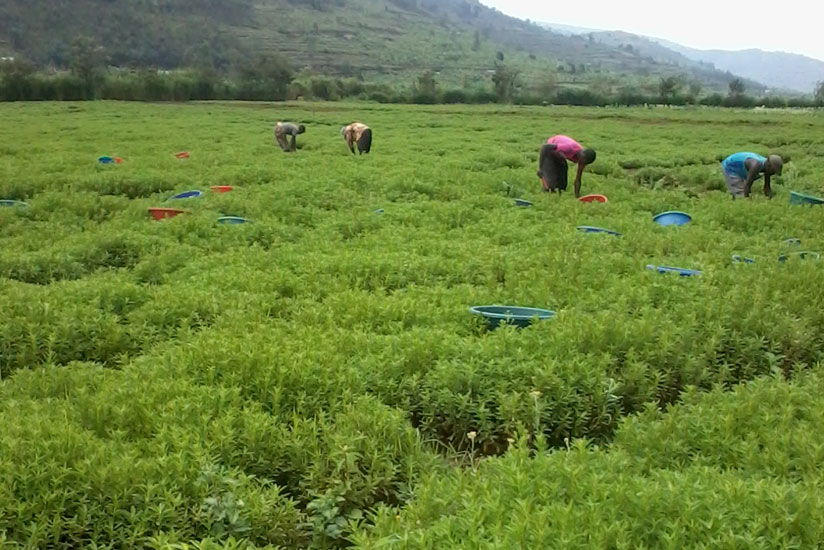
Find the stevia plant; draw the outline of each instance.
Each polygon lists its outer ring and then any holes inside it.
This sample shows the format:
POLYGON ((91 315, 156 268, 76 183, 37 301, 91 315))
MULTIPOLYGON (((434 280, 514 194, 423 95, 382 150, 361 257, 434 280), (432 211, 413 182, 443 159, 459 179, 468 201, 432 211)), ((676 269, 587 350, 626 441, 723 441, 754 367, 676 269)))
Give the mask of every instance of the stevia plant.
POLYGON ((44 104, 19 109, 1 105, 0 147, 9 154, 0 165, 0 196, 27 200, 28 208, 0 208, 0 424, 0 541, 48 547, 332 548, 389 544, 416 546, 691 546, 804 547, 821 538, 812 521, 821 507, 815 490, 817 379, 824 336, 821 264, 810 260, 777 262, 791 237, 820 252, 822 210, 790 206, 789 189, 820 194, 822 119, 816 114, 772 113, 769 133, 745 111, 306 104, 139 105, 130 103, 44 104), (598 151, 598 161, 585 172, 583 191, 608 195, 606 205, 543 194, 535 174, 538 146, 554 133, 569 133, 598 151), (771 202, 756 191, 749 201, 729 200, 717 161, 737 149, 776 149, 792 158, 771 202), (552 308, 558 316, 524 329, 488 330, 467 308, 487 303, 552 308), (338 133, 342 123, 361 118, 377 131, 372 155, 352 159, 338 133), (273 148, 271 125, 288 117, 311 126, 296 155, 273 148), (186 201, 187 215, 154 222, 147 210, 186 189, 204 189, 204 196, 186 201), (651 217, 668 209, 689 212, 694 222, 681 228, 656 226, 651 217), (701 269, 702 278, 681 278, 644 270, 647 263, 701 269), (622 239, 580 233, 577 225, 604 226, 624 234, 622 239), (500 189, 505 180, 534 206, 520 209, 500 189), (128 160, 119 166, 97 166, 102 148, 128 160), (72 124, 79 139, 67 140, 42 128, 72 124), (249 217, 254 224, 219 225, 224 213, 249 217), (733 265, 733 253, 755 258, 755 264, 733 265), (181 135, 193 156, 180 163, 181 135), (505 143, 498 128, 522 129, 505 143), (206 192, 214 185, 233 185, 229 194, 206 192), (790 510, 775 521, 763 510, 790 510))

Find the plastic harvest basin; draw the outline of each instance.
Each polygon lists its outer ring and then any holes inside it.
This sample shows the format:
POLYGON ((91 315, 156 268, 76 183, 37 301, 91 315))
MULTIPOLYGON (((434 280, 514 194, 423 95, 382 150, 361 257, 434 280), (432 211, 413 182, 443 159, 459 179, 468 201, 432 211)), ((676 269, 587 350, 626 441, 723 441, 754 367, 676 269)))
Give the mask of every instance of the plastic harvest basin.
POLYGON ((602 233, 617 236, 622 236, 621 234, 615 231, 603 228, 590 226, 579 226, 576 228, 580 231, 587 233, 602 233))
POLYGON ((533 320, 544 320, 549 319, 555 316, 555 312, 550 310, 517 306, 497 305, 490 305, 488 306, 473 306, 470 310, 473 314, 480 315, 487 319, 489 329, 494 329, 498 327, 500 323, 511 324, 521 328, 529 326, 533 320))
POLYGON ((161 220, 167 218, 172 218, 180 214, 186 213, 185 211, 180 209, 157 207, 147 209, 151 213, 155 220, 161 220))
POLYGON ((703 273, 701 271, 689 269, 675 267, 669 266, 661 266, 647 265, 647 269, 656 271, 660 273, 677 273, 682 276, 689 276, 700 275, 703 273))
POLYGON ((608 201, 607 196, 600 194, 591 194, 579 198, 578 200, 581 202, 588 203, 592 202, 607 203, 608 201))
POLYGON ((819 205, 824 204, 824 199, 810 195, 805 194, 793 191, 790 191, 790 204, 810 204, 819 205))
POLYGON ((691 216, 683 212, 675 211, 667 211, 654 216, 653 221, 663 226, 667 226, 674 225, 679 226, 688 223, 692 220, 691 216))

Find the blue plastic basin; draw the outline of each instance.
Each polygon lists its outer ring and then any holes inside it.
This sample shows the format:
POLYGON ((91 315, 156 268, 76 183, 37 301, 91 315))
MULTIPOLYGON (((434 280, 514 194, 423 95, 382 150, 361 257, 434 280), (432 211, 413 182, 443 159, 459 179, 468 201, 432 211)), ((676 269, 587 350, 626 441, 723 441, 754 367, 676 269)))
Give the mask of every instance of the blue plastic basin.
POLYGON ((692 220, 691 216, 683 212, 677 211, 667 211, 654 216, 653 221, 658 224, 664 226, 676 225, 677 226, 683 225, 688 223, 692 220))
POLYGON ((529 201, 521 199, 514 199, 514 201, 517 206, 526 207, 532 206, 533 203, 529 201))
POLYGON ((819 205, 824 204, 824 199, 810 195, 805 194, 797 192, 791 191, 790 194, 790 204, 810 204, 819 205))
POLYGON ((700 271, 669 266, 661 266, 647 265, 647 269, 656 271, 660 273, 677 273, 682 276, 699 276, 703 273, 700 271))
POLYGON ((374 212, 377 214, 382 214, 384 213, 384 209, 382 208, 377 210, 374 212))
POLYGON ((555 316, 555 312, 550 310, 526 307, 499 305, 492 305, 488 306, 474 306, 469 309, 474 314, 483 316, 487 321, 490 329, 494 329, 498 327, 500 323, 511 324, 521 328, 527 327, 535 320, 544 320, 549 319, 555 316))
POLYGON ((172 196, 169 200, 201 197, 203 194, 203 192, 199 190, 191 190, 193 191, 188 191, 172 196))
POLYGON ((225 224, 240 224, 247 223, 248 220, 244 218, 236 216, 223 216, 218 219, 218 223, 225 224))
POLYGON ((601 233, 608 234, 616 236, 622 236, 621 234, 615 231, 603 228, 596 227, 590 226, 579 226, 576 228, 580 231, 587 233, 601 233))
POLYGON ((29 206, 26 202, 14 200, 6 199, 1 199, 0 202, 0 207, 4 207, 25 206, 29 206))
POLYGON ((98 158, 98 161, 102 164, 110 164, 115 162, 115 158, 108 156, 102 156, 98 158))

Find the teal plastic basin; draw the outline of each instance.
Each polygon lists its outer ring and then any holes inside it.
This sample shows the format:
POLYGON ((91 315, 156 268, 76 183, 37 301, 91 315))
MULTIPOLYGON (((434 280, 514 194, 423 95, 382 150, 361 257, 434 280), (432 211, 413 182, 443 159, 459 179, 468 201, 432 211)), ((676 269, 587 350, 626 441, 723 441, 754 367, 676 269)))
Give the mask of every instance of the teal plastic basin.
POLYGON ((474 314, 483 316, 487 321, 490 329, 495 329, 502 323, 515 325, 520 328, 528 327, 534 320, 546 320, 555 316, 555 312, 550 310, 517 306, 499 305, 490 305, 486 306, 474 306, 469 309, 474 314))
POLYGON ((824 199, 810 195, 805 194, 797 192, 791 191, 790 194, 790 203, 798 205, 799 204, 810 204, 819 205, 824 204, 824 199))
POLYGON ((237 216, 223 216, 217 219, 220 224, 243 224, 249 221, 248 219, 237 216))
POLYGON ((0 199, 0 206, 3 207, 27 206, 29 205, 25 202, 16 200, 6 199, 0 199))
POLYGON ((622 234, 615 231, 603 228, 591 226, 578 226, 576 230, 586 233, 600 233, 612 235, 620 237, 622 234))

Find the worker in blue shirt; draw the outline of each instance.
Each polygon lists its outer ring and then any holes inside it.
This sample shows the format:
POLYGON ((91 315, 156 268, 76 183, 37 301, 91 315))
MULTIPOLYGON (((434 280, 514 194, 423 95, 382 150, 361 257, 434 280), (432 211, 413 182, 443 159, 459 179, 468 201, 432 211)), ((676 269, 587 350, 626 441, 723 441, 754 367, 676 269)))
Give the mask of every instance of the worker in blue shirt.
POLYGON ((752 185, 754 181, 764 175, 764 192, 767 197, 771 197, 770 179, 772 175, 782 175, 783 161, 780 156, 772 154, 766 157, 750 152, 739 152, 729 156, 722 161, 722 168, 725 176, 727 187, 733 198, 742 196, 749 197, 752 185))

